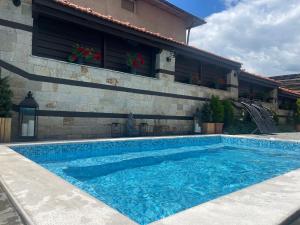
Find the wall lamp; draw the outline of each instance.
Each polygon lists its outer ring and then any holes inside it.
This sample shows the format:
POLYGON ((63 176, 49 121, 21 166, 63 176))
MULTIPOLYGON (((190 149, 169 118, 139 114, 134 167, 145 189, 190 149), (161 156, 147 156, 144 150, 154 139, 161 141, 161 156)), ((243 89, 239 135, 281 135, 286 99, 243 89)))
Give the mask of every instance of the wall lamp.
POLYGON ((21 5, 21 0, 12 0, 13 4, 17 7, 21 5))

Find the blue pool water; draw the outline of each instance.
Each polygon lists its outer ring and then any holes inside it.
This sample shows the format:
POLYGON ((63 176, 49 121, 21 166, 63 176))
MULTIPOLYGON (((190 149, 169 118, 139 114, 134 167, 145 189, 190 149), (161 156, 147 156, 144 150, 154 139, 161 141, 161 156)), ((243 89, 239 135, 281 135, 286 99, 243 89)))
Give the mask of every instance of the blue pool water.
POLYGON ((140 224, 146 224, 224 195, 282 174, 300 167, 300 145, 296 143, 215 136, 210 137, 197 137, 166 139, 94 142, 86 143, 39 145, 21 146, 12 146, 14 150, 20 153, 109 205, 140 224))

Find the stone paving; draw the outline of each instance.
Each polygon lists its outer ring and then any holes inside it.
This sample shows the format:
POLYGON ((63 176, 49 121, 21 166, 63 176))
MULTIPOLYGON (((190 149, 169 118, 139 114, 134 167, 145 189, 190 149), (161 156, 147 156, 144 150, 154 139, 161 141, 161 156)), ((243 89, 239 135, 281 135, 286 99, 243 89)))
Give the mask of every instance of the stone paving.
POLYGON ((6 195, 3 191, 1 187, 0 188, 0 225, 24 225, 21 220, 15 209, 13 208, 11 204, 8 200, 6 195))
POLYGON ((249 137, 261 138, 276 139, 293 140, 300 141, 300 132, 295 132, 293 133, 280 133, 269 135, 243 135, 243 136, 247 137, 251 136, 249 137))

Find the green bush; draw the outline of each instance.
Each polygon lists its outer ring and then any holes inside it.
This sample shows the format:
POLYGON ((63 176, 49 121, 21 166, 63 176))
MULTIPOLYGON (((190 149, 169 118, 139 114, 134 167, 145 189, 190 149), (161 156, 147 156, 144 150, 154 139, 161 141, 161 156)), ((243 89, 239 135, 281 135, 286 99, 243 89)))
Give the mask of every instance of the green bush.
POLYGON ((201 111, 201 120, 202 122, 207 123, 212 122, 212 112, 211 107, 209 103, 205 103, 202 108, 201 111))
POLYGON ((234 108, 233 110, 232 102, 229 100, 223 100, 224 114, 224 126, 227 127, 231 125, 233 123, 234 119, 234 108))
POLYGON ((300 124, 300 99, 297 99, 296 104, 294 115, 294 119, 296 124, 300 124))
POLYGON ((12 98, 13 94, 10 88, 9 82, 7 77, 3 78, 2 79, 0 75, 0 117, 9 117, 11 116, 10 112, 12 107, 12 98))
POLYGON ((219 98, 220 97, 214 96, 212 96, 210 103, 210 105, 212 113, 212 122, 217 123, 223 123, 224 121, 224 107, 222 103, 219 98))

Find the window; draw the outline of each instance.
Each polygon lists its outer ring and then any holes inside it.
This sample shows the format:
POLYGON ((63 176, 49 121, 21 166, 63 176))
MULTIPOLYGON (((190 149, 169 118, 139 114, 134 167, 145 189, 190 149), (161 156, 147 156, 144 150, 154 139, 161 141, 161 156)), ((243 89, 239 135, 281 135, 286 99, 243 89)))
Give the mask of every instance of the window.
POLYGON ((133 0, 122 0, 122 5, 121 5, 123 9, 124 9, 133 13, 135 12, 135 1, 133 0))

